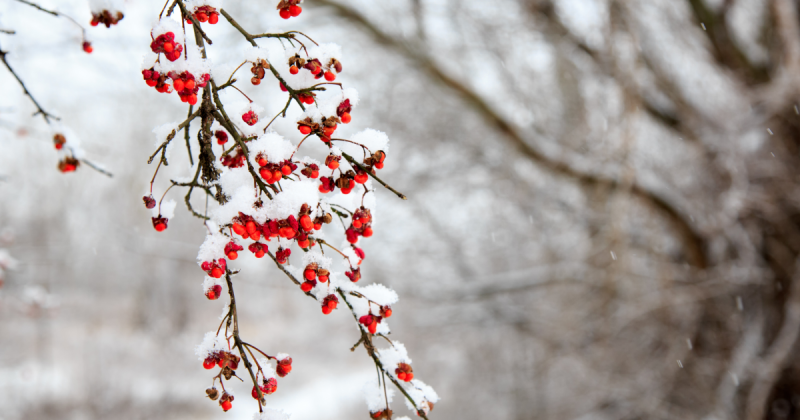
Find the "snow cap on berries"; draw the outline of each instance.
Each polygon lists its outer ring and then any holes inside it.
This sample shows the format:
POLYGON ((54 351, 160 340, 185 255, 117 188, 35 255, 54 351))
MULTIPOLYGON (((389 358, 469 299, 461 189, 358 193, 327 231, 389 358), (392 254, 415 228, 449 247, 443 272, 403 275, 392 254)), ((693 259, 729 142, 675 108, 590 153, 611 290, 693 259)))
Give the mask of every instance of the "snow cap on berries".
POLYGON ((274 132, 268 132, 249 144, 248 147, 251 162, 255 168, 259 167, 257 160, 260 156, 265 156, 270 163, 279 163, 290 158, 295 149, 294 145, 279 134, 274 132))
POLYGON ((387 348, 377 350, 379 359, 388 371, 390 375, 395 376, 394 372, 394 368, 401 363, 411 364, 411 360, 404 345, 398 341, 391 341, 392 346, 387 348))
POLYGON ((390 388, 386 388, 386 394, 384 394, 384 388, 379 383, 377 378, 374 378, 365 384, 363 389, 364 395, 368 409, 372 413, 384 410, 386 409, 386 399, 390 404, 393 400, 394 390, 390 388))
POLYGON ((219 260, 221 258, 225 258, 224 247, 230 242, 230 238, 218 232, 218 227, 214 222, 208 221, 207 225, 212 233, 208 234, 205 239, 198 252, 197 261, 199 265, 206 261, 210 262, 219 260))
POLYGON ((411 398, 418 404, 415 408, 408 399, 405 399, 406 404, 409 409, 415 411, 419 410, 427 414, 431 408, 428 402, 436 404, 440 399, 440 398, 433 388, 418 379, 414 379, 410 382, 412 386, 404 387, 411 398))
POLYGON ((163 17, 155 23, 151 31, 153 38, 156 38, 160 35, 165 34, 168 32, 172 32, 174 35, 174 42, 181 44, 185 44, 185 41, 183 31, 179 22, 169 17, 163 17))
POLYGON ((203 340, 195 349, 195 353, 198 357, 200 361, 204 361, 209 355, 219 351, 228 351, 227 344, 223 338, 218 336, 215 332, 211 331, 206 333, 203 340))

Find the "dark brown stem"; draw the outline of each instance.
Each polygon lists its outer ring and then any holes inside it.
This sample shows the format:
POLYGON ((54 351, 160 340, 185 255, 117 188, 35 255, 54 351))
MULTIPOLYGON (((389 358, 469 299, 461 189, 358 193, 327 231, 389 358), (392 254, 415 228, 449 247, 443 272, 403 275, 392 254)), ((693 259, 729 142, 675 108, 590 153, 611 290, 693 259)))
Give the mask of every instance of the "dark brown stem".
POLYGON ((393 188, 386 183, 375 175, 375 174, 368 170, 365 166, 358 162, 349 155, 345 153, 341 153, 352 165, 356 166, 360 169, 365 172, 374 179, 390 191, 396 194, 400 199, 407 200, 406 196, 393 188))

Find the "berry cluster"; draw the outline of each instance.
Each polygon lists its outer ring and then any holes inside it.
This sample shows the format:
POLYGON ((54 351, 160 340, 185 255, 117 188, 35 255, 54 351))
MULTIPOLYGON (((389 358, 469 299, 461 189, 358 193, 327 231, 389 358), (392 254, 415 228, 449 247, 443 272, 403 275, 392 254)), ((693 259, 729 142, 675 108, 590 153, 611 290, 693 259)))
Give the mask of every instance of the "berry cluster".
POLYGON ((168 74, 173 81, 173 85, 174 89, 178 94, 182 102, 186 102, 194 106, 197 102, 197 94, 200 88, 204 88, 210 79, 210 75, 206 73, 201 75, 197 81, 194 75, 187 71, 179 73, 173 71, 168 74))
POLYGON ((301 170, 301 174, 302 174, 308 178, 315 179, 319 178, 319 167, 317 164, 311 163, 310 164, 306 163, 304 169, 301 170))
POLYGON ((413 371, 410 365, 406 363, 399 363, 397 368, 395 369, 395 373, 398 379, 402 381, 409 382, 413 379, 414 376, 413 371))
POLYGON ((152 66, 150 69, 142 70, 143 78, 148 86, 153 87, 160 93, 172 93, 172 87, 168 82, 167 84, 168 75, 162 74, 155 70, 152 66))
POLYGON ((305 281, 301 285, 301 290, 307 293, 315 287, 318 281, 325 284, 329 279, 330 271, 326 269, 319 267, 317 263, 308 264, 304 270, 303 276, 305 281))
POLYGON ((322 305, 322 313, 326 315, 330 314, 337 306, 339 301, 336 295, 330 294, 324 298, 322 305))
POLYGON ((258 116, 253 110, 249 110, 242 115, 242 120, 247 124, 251 126, 255 125, 258 121, 258 116))
POLYGON ((66 173, 75 171, 79 165, 81 161, 71 156, 67 156, 60 160, 58 164, 58 168, 62 173, 66 173))
POLYGON ((297 169, 297 165, 290 160, 286 160, 276 163, 269 162, 265 156, 259 155, 256 159, 259 166, 259 174, 268 184, 273 184, 281 180, 285 176, 289 176, 297 169))
POLYGON ((277 7, 279 11, 280 16, 284 19, 288 19, 292 17, 298 17, 302 12, 302 8, 298 4, 303 0, 281 0, 277 7))
MULTIPOLYGON (((203 23, 207 22, 210 24, 217 24, 219 20, 219 13, 216 8, 211 6, 206 5, 195 8, 193 15, 198 22, 203 23)), ((191 19, 187 18, 186 20, 187 24, 193 24, 191 19)))
POLYGON ((125 17, 121 11, 112 12, 108 10, 102 10, 102 11, 93 15, 90 24, 92 26, 96 26, 101 23, 105 25, 108 28, 113 25, 115 25, 125 17))
POLYGON ((226 273, 227 261, 223 258, 221 258, 216 261, 204 261, 201 265, 201 269, 207 273, 210 276, 214 278, 219 278, 226 273))
POLYGON ((271 69, 267 61, 263 59, 259 59, 255 62, 254 62, 251 68, 251 72, 253 75, 250 82, 254 85, 259 85, 264 78, 266 74, 266 70, 271 69))
POLYGON ((354 244, 358 242, 358 237, 361 236, 369 238, 373 235, 373 231, 371 227, 371 221, 372 219, 370 211, 362 206, 353 214, 351 225, 345 232, 348 243, 354 244))
POLYGON ((322 117, 321 122, 319 123, 315 122, 312 118, 308 117, 297 122, 299 132, 304 135, 316 134, 324 143, 329 144, 333 135, 333 134, 341 121, 338 117, 333 116, 331 117, 322 117))
MULTIPOLYGON (((230 168, 237 168, 243 166, 246 158, 246 154, 240 146, 237 146, 232 153, 224 154, 226 155, 221 156, 220 161, 223 166, 230 168)), ((220 141, 220 137, 217 137, 218 142, 220 141)), ((225 138, 227 139, 227 134, 225 138)))
POLYGON ((298 74, 301 69, 305 69, 315 76, 315 79, 319 79, 324 77, 326 81, 331 82, 335 80, 338 73, 341 73, 343 67, 340 61, 335 58, 332 58, 323 66, 319 59, 315 58, 311 59, 304 59, 298 53, 288 59, 289 72, 294 75, 298 74))
POLYGON ((183 45, 175 42, 175 34, 172 32, 166 32, 153 39, 150 45, 152 51, 157 54, 163 53, 166 58, 170 61, 175 61, 180 57, 183 50, 183 45))

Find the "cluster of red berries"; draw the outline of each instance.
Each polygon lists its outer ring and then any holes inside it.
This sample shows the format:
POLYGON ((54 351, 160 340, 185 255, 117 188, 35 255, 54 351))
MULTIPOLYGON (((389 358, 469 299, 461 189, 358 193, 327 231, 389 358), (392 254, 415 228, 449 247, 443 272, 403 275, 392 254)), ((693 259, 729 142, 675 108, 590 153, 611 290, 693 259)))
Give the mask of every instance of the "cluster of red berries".
POLYGON ((301 170, 301 173, 305 176, 312 179, 315 179, 319 177, 319 166, 316 164, 310 163, 312 164, 305 164, 305 168, 301 170))
POLYGON ((288 261, 288 259, 291 254, 291 249, 287 248, 285 249, 281 247, 280 246, 276 252, 276 253, 275 257, 278 263, 281 264, 286 264, 288 261))
POLYGON ((80 164, 80 161, 71 156, 67 156, 62 159, 58 164, 58 170, 63 173, 74 172, 80 164))
POLYGON ((297 122, 299 132, 304 135, 316 134, 324 143, 328 144, 339 123, 342 121, 337 117, 323 117, 321 123, 316 123, 310 117, 297 122))
POLYGON ((326 283, 329 279, 330 271, 326 269, 319 267, 317 263, 312 263, 307 265, 303 272, 304 281, 301 285, 301 290, 306 293, 307 293, 316 286, 317 282, 326 283))
POLYGON ((261 258, 268 252, 268 247, 267 245, 260 242, 254 242, 248 246, 248 250, 253 253, 255 257, 260 259, 261 258))
POLYGON ((82 45, 83 51, 89 54, 93 52, 93 48, 90 42, 88 41, 83 41, 82 45))
POLYGON ((243 247, 235 242, 236 241, 231 240, 224 248, 224 252, 228 259, 232 260, 236 260, 238 257, 238 251, 242 251, 243 247))
MULTIPOLYGON (((220 160, 222 165, 230 168, 236 168, 244 166, 246 156, 242 148, 237 146, 235 150, 231 153, 226 154, 221 156, 220 160)), ((220 140, 220 137, 217 137, 219 144, 220 140)), ((227 134, 225 138, 227 139, 227 134)))
POLYGON ((341 120, 342 123, 347 124, 351 121, 351 117, 350 112, 352 111, 352 107, 349 99, 346 99, 340 103, 337 107, 337 115, 341 120))
POLYGON ((197 81, 194 75, 187 71, 179 73, 173 71, 168 74, 173 81, 173 87, 180 97, 181 101, 194 105, 197 103, 197 93, 199 89, 205 87, 210 79, 210 73, 202 74, 197 81))
POLYGON ((359 323, 367 327, 368 331, 372 334, 375 334, 377 329, 377 325, 381 323, 383 318, 387 318, 391 316, 392 312, 391 308, 388 306, 382 306, 380 310, 381 315, 377 316, 370 314, 364 315, 359 318, 359 323))
POLYGON ((247 124, 251 126, 255 125, 258 121, 258 116, 254 111, 250 110, 248 111, 242 115, 242 120, 247 124))
POLYGON ((107 10, 104 10, 99 13, 93 14, 91 22, 90 21, 91 26, 96 26, 101 23, 102 23, 108 28, 113 25, 115 25, 124 18, 123 12, 118 11, 113 13, 107 10))
POLYGON ((351 281, 352 282, 358 282, 361 278, 360 267, 356 268, 351 267, 351 271, 346 271, 345 274, 351 281))
POLYGON ((323 299, 322 308, 322 313, 326 315, 330 314, 333 310, 337 308, 339 300, 337 296, 330 294, 323 299))
POLYGON ((279 10, 279 15, 284 19, 288 19, 292 17, 298 17, 302 12, 302 8, 298 4, 302 0, 281 0, 276 8, 279 10))
POLYGON ((259 85, 264 78, 266 74, 266 70, 270 69, 269 63, 263 59, 259 59, 255 62, 251 68, 251 72, 255 75, 251 78, 251 83, 254 85, 259 85))
POLYGON ((342 63, 333 57, 324 67, 318 58, 306 60, 297 54, 294 56, 289 58, 288 63, 290 73, 294 75, 299 73, 300 69, 307 69, 317 80, 323 77, 330 82, 335 81, 337 73, 342 73, 342 63))
POLYGON ((259 173, 266 183, 273 184, 281 180, 283 176, 289 176, 297 169, 297 165, 288 159, 278 163, 269 162, 267 158, 263 155, 257 155, 256 160, 259 166, 259 173))
POLYGON ((402 381, 409 382, 413 379, 414 376, 413 371, 410 365, 406 363, 401 362, 395 370, 395 373, 398 379, 402 381))
POLYGON ((153 87, 160 93, 172 93, 172 86, 166 82, 168 77, 166 74, 162 74, 152 68, 142 71, 143 78, 148 86, 153 87))
MULTIPOLYGON (((274 378, 264 378, 262 381, 262 385, 258 387, 264 395, 268 395, 274 393, 277 389, 277 380, 274 378)), ((258 399, 258 392, 255 385, 252 390, 251 394, 254 399, 258 399)))
POLYGON ((210 276, 214 278, 219 278, 225 274, 227 262, 224 258, 220 258, 216 261, 204 261, 201 265, 201 269, 207 273, 210 276))
POLYGON ((216 130, 214 134, 215 138, 217 139, 217 143, 220 145, 224 145, 228 140, 228 136, 226 132, 222 130, 216 130))
MULTIPOLYGON (((203 23, 207 22, 213 25, 219 22, 219 14, 215 8, 211 6, 206 5, 204 6, 200 6, 196 8, 193 14, 195 18, 198 22, 203 23)), ((191 19, 187 18, 186 21, 188 25, 193 23, 191 19)))
POLYGON ((218 366, 223 369, 228 368, 232 370, 236 370, 240 361, 240 357, 230 352, 224 351, 218 351, 209 354, 203 361, 203 367, 208 370, 218 366))
POLYGON ((175 35, 173 32, 166 32, 153 39, 150 46, 152 51, 157 54, 163 53, 169 61, 176 61, 180 56, 183 51, 183 47, 181 43, 176 43, 174 39, 175 35))
POLYGON ((371 227, 371 215, 370 210, 362 206, 353 213, 351 225, 345 232, 348 243, 355 244, 358 240, 358 236, 369 237, 373 236, 373 231, 371 227))
POLYGON ((221 295, 222 291, 222 286, 218 284, 214 284, 216 285, 211 286, 206 292, 205 296, 210 300, 214 300, 218 299, 221 295))

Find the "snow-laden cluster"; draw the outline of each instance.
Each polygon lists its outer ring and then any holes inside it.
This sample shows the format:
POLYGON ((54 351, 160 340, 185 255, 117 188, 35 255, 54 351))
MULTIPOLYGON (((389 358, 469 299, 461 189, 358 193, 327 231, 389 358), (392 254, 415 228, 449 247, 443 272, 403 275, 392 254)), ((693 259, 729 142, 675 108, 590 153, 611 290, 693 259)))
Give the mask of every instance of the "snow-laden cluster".
MULTIPOLYGON (((334 43, 297 48, 247 47, 241 54, 250 68, 252 86, 259 86, 264 78, 278 72, 277 83, 288 96, 288 104, 302 103, 303 111, 296 122, 298 131, 278 134, 271 125, 274 119, 259 102, 243 95, 237 100, 223 94, 224 108, 215 103, 207 105, 217 110, 213 126, 206 121, 202 129, 213 132, 211 148, 216 159, 210 172, 208 163, 202 165, 204 187, 217 198, 204 211, 206 238, 198 250, 197 263, 206 274, 202 283, 204 295, 211 300, 220 298, 226 286, 232 297, 237 268, 228 266, 244 254, 275 261, 299 286, 299 292, 314 298, 325 316, 340 308, 352 311, 358 322, 358 330, 369 349, 378 347, 371 338, 391 333, 387 322, 399 297, 396 292, 380 284, 360 286, 361 266, 367 255, 360 240, 373 236, 375 225, 377 176, 389 152, 389 137, 381 131, 368 128, 353 134, 336 132, 350 121, 360 98, 356 90, 332 82, 344 71, 342 48, 334 43), (319 150, 320 145, 326 153, 307 155, 306 150, 319 150)), ((197 46, 186 44, 183 31, 174 19, 162 18, 153 26, 150 52, 144 59, 142 73, 147 84, 160 92, 177 91, 183 101, 193 105, 199 100, 197 91, 210 81, 211 67, 197 46)), ((206 369, 222 368, 215 380, 231 379, 241 357, 247 358, 251 350, 261 353, 255 362, 255 382, 251 395, 263 405, 263 398, 277 390, 277 378, 286 376, 292 369, 292 359, 286 354, 271 356, 229 335, 227 327, 236 316, 233 304, 224 309, 222 319, 225 332, 208 333, 196 351, 206 369), (246 347, 245 354, 234 355, 230 349, 246 347)), ((378 350, 377 356, 386 378, 403 388, 404 394, 413 396, 412 411, 426 414, 439 399, 432 389, 414 377, 411 362, 402 343, 393 340, 390 347, 378 350)), ((387 410, 394 394, 376 381, 364 388, 371 414, 387 410)), ((217 17, 211 18, 221 6, 221 0, 190 0, 186 5, 198 22, 215 24, 217 17)), ((152 212, 155 230, 164 230, 174 208, 174 200, 156 204, 152 195, 143 199, 152 212)), ((172 122, 155 128, 156 146, 160 147, 180 125, 172 122)), ((278 7, 283 18, 298 16, 301 10, 297 0, 282 0, 278 7)), ((209 388, 206 393, 226 411, 231 407, 232 395, 209 388)), ((281 411, 267 410, 254 416, 254 420, 281 420, 289 417, 281 411)), ((218 87, 222 78, 245 78, 216 74, 218 87)), ((169 160, 170 146, 165 147, 164 156, 169 160)), ((180 182, 195 183, 197 176, 180 182)))

